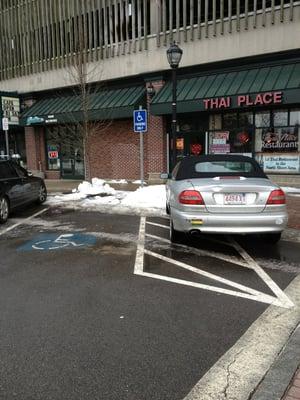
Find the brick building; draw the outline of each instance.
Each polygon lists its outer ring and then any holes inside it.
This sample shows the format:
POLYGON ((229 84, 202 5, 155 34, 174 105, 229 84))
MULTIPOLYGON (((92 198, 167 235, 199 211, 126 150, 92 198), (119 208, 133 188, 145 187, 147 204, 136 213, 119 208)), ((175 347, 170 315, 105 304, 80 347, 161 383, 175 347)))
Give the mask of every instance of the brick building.
POLYGON ((176 146, 177 160, 186 155, 221 152, 247 154, 257 158, 267 173, 298 179, 300 172, 299 134, 300 114, 300 54, 299 50, 300 20, 300 2, 287 0, 246 1, 184 0, 117 0, 86 2, 71 0, 51 0, 46 4, 40 0, 34 0, 29 4, 15 0, 0 6, 0 90, 17 92, 21 99, 22 114, 17 130, 23 134, 23 146, 27 152, 21 156, 29 169, 43 172, 47 178, 76 178, 89 177, 138 179, 139 175, 139 135, 133 132, 132 112, 141 105, 149 111, 148 131, 144 136, 144 167, 146 178, 171 168, 169 155, 173 145, 170 135, 171 125, 171 75, 165 51, 174 39, 184 51, 178 74, 178 120, 176 146), (88 99, 86 111, 79 83, 84 83, 88 99), (87 115, 90 130, 87 138, 81 133, 87 115), (80 65, 82 80, 75 73, 80 65))

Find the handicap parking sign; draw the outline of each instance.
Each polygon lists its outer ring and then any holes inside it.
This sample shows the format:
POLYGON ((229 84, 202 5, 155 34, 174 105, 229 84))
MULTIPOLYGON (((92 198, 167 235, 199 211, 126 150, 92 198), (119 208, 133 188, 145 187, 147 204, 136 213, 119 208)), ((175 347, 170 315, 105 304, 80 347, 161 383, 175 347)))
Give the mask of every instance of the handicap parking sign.
POLYGON ((139 110, 135 110, 133 115, 134 123, 134 132, 140 133, 141 132, 147 132, 147 110, 141 109, 139 110))

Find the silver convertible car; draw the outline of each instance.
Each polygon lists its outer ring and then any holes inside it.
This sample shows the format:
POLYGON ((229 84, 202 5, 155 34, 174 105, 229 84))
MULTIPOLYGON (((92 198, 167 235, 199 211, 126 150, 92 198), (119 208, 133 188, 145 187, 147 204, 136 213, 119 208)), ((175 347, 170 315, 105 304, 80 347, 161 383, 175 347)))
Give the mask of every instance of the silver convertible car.
POLYGON ((171 175, 161 174, 162 178, 167 178, 166 189, 166 210, 170 217, 170 238, 172 242, 177 242, 183 232, 193 234, 201 232, 206 233, 239 234, 261 234, 267 241, 275 243, 280 240, 281 234, 286 226, 288 219, 285 196, 284 192, 275 184, 269 180, 255 160, 249 157, 237 155, 208 155, 186 157, 176 165, 171 175))

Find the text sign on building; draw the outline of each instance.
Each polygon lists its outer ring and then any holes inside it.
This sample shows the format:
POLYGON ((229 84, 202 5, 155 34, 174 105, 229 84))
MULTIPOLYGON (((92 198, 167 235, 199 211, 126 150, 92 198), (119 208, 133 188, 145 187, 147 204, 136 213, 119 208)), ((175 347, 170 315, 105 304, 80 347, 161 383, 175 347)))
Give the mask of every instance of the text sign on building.
POLYGON ((2 96, 1 99, 1 103, 2 113, 3 117, 7 118, 8 120, 9 125, 19 125, 20 104, 20 102, 19 98, 2 96))
POLYGON ((133 114, 134 126, 134 132, 140 133, 145 132, 147 132, 147 110, 141 109, 139 110, 135 110, 133 114))
POLYGON ((203 103, 205 110, 218 109, 222 109, 240 107, 259 106, 263 105, 280 104, 283 102, 283 92, 267 92, 265 93, 259 93, 255 95, 249 95, 249 94, 234 96, 220 97, 204 99, 203 103))
POLYGON ((48 158, 51 159, 58 159, 58 151, 48 151, 48 158))
POLYGON ((2 128, 4 131, 8 131, 9 129, 9 122, 8 118, 4 117, 3 119, 2 117, 2 128))

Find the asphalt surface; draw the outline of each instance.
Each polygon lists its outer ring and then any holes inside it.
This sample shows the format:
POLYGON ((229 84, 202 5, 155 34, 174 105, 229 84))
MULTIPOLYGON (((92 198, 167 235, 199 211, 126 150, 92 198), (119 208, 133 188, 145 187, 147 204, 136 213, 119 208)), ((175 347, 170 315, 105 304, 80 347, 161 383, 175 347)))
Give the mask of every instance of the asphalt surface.
MULTIPOLYGON (((130 400, 182 400, 201 377, 243 334, 269 305, 265 303, 168 281, 168 277, 210 286, 210 279, 148 254, 144 256, 144 271, 167 279, 162 280, 134 274, 140 220, 138 216, 109 215, 92 212, 83 212, 53 208, 30 220, 25 220, 43 207, 19 212, 4 226, 0 226, 0 399, 53 400, 81 399, 130 400), (19 222, 19 226, 1 235, 3 231, 19 222), (36 242, 42 250, 35 250, 32 246, 36 242), (87 241, 87 237, 94 237, 94 243, 87 241)), ((270 295, 273 293, 254 271, 214 256, 198 255, 197 250, 204 250, 211 254, 216 252, 234 260, 241 257, 222 237, 223 243, 201 237, 174 247, 168 243, 167 219, 161 218, 147 218, 146 233, 158 238, 146 236, 144 248, 161 256, 187 264, 270 295)), ((295 241, 282 241, 276 246, 268 246, 258 240, 243 239, 240 243, 264 269, 280 288, 284 289, 300 271, 298 259, 300 244, 295 241)), ((221 282, 212 283, 223 290, 229 287, 221 282)))

